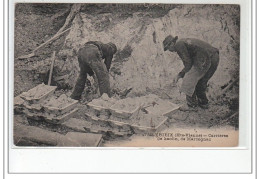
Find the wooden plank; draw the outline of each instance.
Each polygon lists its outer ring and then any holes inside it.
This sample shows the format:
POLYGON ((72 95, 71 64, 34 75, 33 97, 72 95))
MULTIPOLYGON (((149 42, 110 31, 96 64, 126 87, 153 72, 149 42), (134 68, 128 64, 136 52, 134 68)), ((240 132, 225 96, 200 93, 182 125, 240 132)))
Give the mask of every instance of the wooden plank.
POLYGON ((31 58, 31 57, 35 56, 35 52, 47 44, 54 40, 58 37, 60 36, 71 29, 71 27, 67 29, 60 33, 55 34, 53 37, 37 47, 32 51, 33 52, 27 55, 23 55, 17 58, 18 59, 22 60, 23 59, 31 58))
POLYGON ((102 135, 100 134, 83 133, 77 132, 68 132, 66 135, 59 140, 57 146, 66 147, 97 147, 102 139, 102 135))
POLYGON ((48 84, 50 87, 52 76, 53 70, 55 58, 56 51, 54 51, 52 55, 52 58, 50 71, 49 75, 48 84))
POLYGON ((60 134, 56 132, 48 131, 37 127, 24 125, 20 123, 14 123, 14 145, 25 146, 35 146, 35 144, 47 146, 51 146, 70 147, 94 147, 98 146, 102 138, 102 135, 100 134, 83 133, 77 132, 70 132, 65 135, 60 134))
POLYGON ((61 134, 60 134, 42 129, 37 127, 31 126, 27 126, 20 123, 14 123, 14 127, 13 131, 14 133, 13 137, 14 141, 14 145, 19 145, 19 141, 23 140, 44 145, 49 146, 55 146, 58 144, 57 141, 61 134))

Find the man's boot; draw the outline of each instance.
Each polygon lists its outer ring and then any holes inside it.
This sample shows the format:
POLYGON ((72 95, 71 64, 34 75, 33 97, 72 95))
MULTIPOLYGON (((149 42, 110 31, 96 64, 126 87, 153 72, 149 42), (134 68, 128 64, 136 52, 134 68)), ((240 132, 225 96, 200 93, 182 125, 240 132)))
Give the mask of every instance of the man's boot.
POLYGON ((198 99, 198 103, 199 107, 201 107, 203 109, 208 109, 209 107, 208 100, 206 101, 199 98, 198 99))
POLYGON ((196 95, 194 95, 191 97, 187 95, 186 94, 186 98, 187 104, 184 105, 179 108, 180 111, 192 111, 196 112, 198 110, 197 107, 197 102, 196 95))
POLYGON ((202 108, 203 109, 208 109, 209 107, 208 101, 205 91, 198 93, 197 96, 198 102, 198 106, 202 108))

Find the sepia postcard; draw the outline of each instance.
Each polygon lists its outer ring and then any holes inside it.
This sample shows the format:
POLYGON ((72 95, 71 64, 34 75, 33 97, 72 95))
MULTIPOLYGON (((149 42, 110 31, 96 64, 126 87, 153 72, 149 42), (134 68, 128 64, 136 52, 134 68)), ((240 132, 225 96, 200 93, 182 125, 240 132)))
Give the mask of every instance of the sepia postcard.
POLYGON ((240 33, 240 4, 165 4, 141 3, 137 4, 97 3, 14 3, 14 49, 13 98, 12 144, 16 147, 97 147, 101 148, 118 147, 235 147, 239 146, 240 86, 240 33))

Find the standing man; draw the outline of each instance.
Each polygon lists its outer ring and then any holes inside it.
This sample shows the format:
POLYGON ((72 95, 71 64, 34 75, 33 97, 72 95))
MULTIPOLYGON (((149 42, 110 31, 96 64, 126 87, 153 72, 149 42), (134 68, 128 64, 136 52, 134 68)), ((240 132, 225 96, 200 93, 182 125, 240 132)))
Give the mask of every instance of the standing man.
POLYGON ((198 104, 203 109, 208 109, 208 100, 206 95, 206 91, 208 80, 212 77, 216 70, 219 63, 219 50, 213 47, 209 44, 200 40, 192 38, 187 38, 178 40, 178 36, 174 37, 170 35, 165 38, 163 42, 164 50, 165 51, 177 52, 183 62, 184 66, 183 70, 174 78, 174 84, 176 84, 180 78, 183 78, 183 82, 180 91, 186 93, 187 106, 181 107, 180 110, 187 111, 191 110, 192 111, 196 110, 198 104))
POLYGON ((78 100, 80 99, 86 83, 87 75, 88 74, 91 76, 96 75, 99 88, 100 94, 107 93, 109 97, 110 95, 110 88, 109 75, 109 71, 113 57, 113 55, 117 52, 117 48, 115 44, 111 43, 103 44, 102 42, 96 41, 90 41, 85 44, 84 47, 80 48, 78 52, 78 60, 80 69, 80 73, 73 91, 71 98, 78 100), (104 62, 101 60, 105 58, 104 62))

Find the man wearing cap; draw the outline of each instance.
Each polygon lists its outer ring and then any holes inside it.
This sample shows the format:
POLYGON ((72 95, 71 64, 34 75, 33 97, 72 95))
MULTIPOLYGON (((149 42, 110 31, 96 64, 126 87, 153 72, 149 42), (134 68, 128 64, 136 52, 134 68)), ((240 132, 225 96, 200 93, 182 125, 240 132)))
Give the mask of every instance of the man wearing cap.
POLYGON ((112 43, 103 44, 102 42, 96 41, 88 41, 83 47, 79 49, 78 54, 78 60, 80 69, 80 73, 73 91, 71 97, 72 98, 78 100, 80 99, 83 91, 84 90, 87 77, 87 73, 91 76, 96 75, 99 88, 100 94, 107 93, 109 97, 110 95, 110 88, 109 75, 109 71, 113 57, 114 54, 116 53, 117 49, 116 45, 112 43), (104 63, 102 59, 106 59, 104 61, 104 63))
POLYGON ((175 85, 181 77, 183 80, 182 85, 180 91, 186 94, 187 105, 179 109, 184 111, 193 110, 197 110, 197 104, 202 108, 207 109, 208 107, 208 100, 206 95, 206 91, 208 80, 212 77, 216 70, 219 63, 219 50, 213 47, 209 44, 203 41, 197 39, 191 38, 186 38, 178 40, 178 36, 174 37, 170 35, 165 38, 164 42, 163 40, 164 51, 178 52, 177 53, 183 62, 184 66, 183 70, 177 74, 173 81, 175 85))

